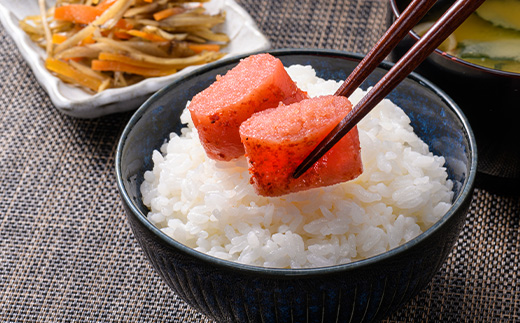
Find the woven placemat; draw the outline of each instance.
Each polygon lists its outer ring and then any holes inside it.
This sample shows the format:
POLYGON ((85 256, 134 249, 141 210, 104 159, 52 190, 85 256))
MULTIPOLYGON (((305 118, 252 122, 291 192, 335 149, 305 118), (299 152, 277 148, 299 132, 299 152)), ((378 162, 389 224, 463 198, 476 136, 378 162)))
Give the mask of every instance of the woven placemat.
MULTIPOLYGON (((113 115, 91 120, 79 120, 61 114, 55 109, 10 38, 0 26, 0 291, 0 322, 211 322, 177 297, 162 281, 146 260, 128 226, 115 184, 114 157, 117 140, 131 113, 113 115)), ((463 233, 452 254, 431 283, 417 297, 387 320, 389 322, 520 321, 520 293, 518 285, 520 197, 499 196, 478 188, 475 194, 463 233)), ((294 1, 240 0, 275 48, 304 47, 330 48, 365 53, 384 31, 388 5, 380 0, 294 1)))

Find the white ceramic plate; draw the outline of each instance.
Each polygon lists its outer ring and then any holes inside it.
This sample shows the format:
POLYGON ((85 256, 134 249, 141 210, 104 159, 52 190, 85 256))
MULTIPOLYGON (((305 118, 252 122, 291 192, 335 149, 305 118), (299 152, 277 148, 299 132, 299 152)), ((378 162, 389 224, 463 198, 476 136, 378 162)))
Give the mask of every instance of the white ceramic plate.
MULTIPOLYGON (((39 14, 37 1, 25 0, 0 0, 0 20, 7 32, 13 39, 18 48, 34 73, 36 78, 46 91, 56 108, 67 115, 80 118, 93 118, 113 113, 134 110, 154 92, 187 73, 201 66, 193 66, 184 69, 175 74, 163 77, 149 78, 131 86, 115 89, 109 89, 93 95, 77 87, 66 84, 48 72, 44 66, 45 52, 30 40, 23 30, 19 26, 19 21, 28 15, 39 14)), ((270 47, 269 41, 258 29, 256 25, 248 13, 233 0, 212 0, 204 5, 209 12, 215 12, 221 9, 226 11, 226 22, 221 26, 220 31, 225 32, 232 40, 224 51, 229 54, 224 57, 265 50, 270 47)), ((53 5, 54 0, 47 0, 47 6, 53 5)))

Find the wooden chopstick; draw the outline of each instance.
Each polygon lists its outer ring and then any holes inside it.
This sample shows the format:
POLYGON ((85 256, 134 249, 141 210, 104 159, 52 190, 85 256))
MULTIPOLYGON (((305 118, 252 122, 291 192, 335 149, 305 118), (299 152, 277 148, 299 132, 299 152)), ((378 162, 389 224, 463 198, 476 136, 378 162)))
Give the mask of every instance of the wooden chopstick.
MULTIPOLYGON (((457 0, 441 17, 410 49, 388 72, 360 101, 352 110, 315 148, 296 169, 293 175, 294 178, 298 178, 306 171, 328 151, 386 96, 455 30, 472 13, 486 0, 457 0)), ((386 45, 394 47, 398 41, 396 36, 393 44, 386 45)), ((371 52, 377 53, 377 50, 371 52)))
POLYGON ((364 58, 360 62, 335 93, 337 95, 349 97, 361 84, 380 63, 384 58, 388 56, 397 43, 402 40, 413 27, 418 24, 420 20, 436 2, 438 0, 413 0, 394 22, 364 58))

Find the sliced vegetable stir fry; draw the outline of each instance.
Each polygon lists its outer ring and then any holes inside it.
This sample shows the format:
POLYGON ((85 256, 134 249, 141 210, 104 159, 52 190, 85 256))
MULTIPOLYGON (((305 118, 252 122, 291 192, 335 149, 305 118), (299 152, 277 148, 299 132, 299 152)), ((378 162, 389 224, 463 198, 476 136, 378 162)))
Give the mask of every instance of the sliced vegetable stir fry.
POLYGON ((149 77, 170 75, 188 66, 204 64, 221 58, 224 54, 221 50, 230 40, 226 34, 214 31, 214 27, 225 22, 225 11, 211 16, 201 4, 209 0, 194 2, 178 0, 57 0, 53 7, 46 9, 44 0, 39 0, 40 15, 25 17, 20 23, 21 28, 28 34, 33 41, 46 50, 45 67, 63 81, 83 87, 88 91, 99 92, 109 88, 128 86, 149 77))

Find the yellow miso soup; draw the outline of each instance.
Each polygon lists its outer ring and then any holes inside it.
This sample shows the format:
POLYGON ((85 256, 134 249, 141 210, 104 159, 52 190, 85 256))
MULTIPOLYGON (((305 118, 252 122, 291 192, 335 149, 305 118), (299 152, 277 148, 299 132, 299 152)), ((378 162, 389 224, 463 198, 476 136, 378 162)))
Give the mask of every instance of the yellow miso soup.
MULTIPOLYGON (((520 73, 520 0, 486 0, 466 21, 461 24, 453 34, 440 45, 438 49, 472 63, 494 69, 516 73, 520 73)), ((446 10, 434 9, 413 29, 419 36, 423 35, 446 10)))

